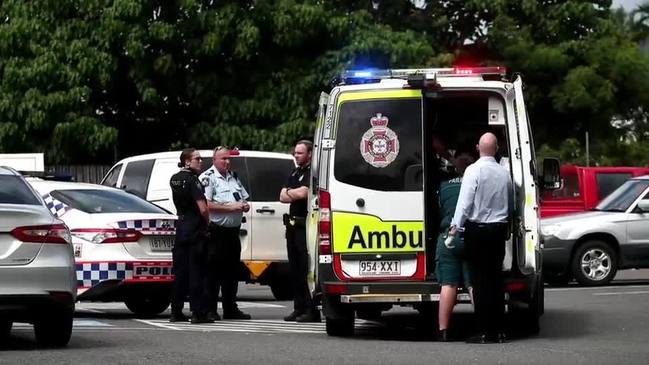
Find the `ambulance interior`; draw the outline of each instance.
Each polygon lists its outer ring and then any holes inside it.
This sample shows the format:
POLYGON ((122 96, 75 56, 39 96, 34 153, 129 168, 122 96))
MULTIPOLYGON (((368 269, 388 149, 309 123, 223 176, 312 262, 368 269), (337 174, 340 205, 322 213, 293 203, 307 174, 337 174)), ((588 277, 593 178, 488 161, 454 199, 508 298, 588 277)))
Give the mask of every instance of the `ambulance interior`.
MULTIPOLYGON (((486 132, 493 132, 498 139, 498 153, 495 159, 510 171, 509 146, 506 129, 504 100, 497 94, 488 92, 427 92, 424 100, 423 145, 424 215, 425 219, 424 230, 426 246, 427 278, 434 281, 436 247, 442 218, 440 213, 439 194, 440 183, 460 176, 453 163, 455 158, 462 154, 465 160, 469 154, 475 162, 478 158, 477 144, 481 135, 486 132)), ((507 244, 504 268, 508 270, 511 266, 512 248, 510 239, 507 244)))

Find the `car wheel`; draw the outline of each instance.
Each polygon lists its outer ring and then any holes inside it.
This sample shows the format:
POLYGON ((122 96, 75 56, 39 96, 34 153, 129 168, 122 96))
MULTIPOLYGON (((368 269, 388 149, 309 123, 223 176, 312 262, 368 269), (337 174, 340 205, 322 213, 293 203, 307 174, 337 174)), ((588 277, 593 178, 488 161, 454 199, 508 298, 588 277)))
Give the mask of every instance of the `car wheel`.
POLYGON ((285 283, 278 281, 269 284, 271 291, 273 295, 276 300, 281 301, 292 300, 294 296, 293 290, 292 286, 285 283))
POLYGON ((165 311, 170 306, 170 300, 168 296, 162 295, 145 295, 137 296, 133 295, 125 299, 124 302, 128 309, 138 317, 146 318, 155 316, 165 311))
POLYGON ((585 243, 577 249, 572 259, 572 273, 575 279, 583 286, 596 286, 608 284, 614 277, 617 271, 617 255, 610 245, 598 240, 592 240, 585 243))
POLYGON ((4 320, 0 320, 0 339, 5 339, 9 337, 12 327, 13 322, 12 321, 4 320))
POLYGON ((73 310, 65 308, 58 311, 51 311, 34 321, 34 332, 37 343, 41 346, 46 347, 63 347, 67 345, 71 337, 73 322, 73 310))

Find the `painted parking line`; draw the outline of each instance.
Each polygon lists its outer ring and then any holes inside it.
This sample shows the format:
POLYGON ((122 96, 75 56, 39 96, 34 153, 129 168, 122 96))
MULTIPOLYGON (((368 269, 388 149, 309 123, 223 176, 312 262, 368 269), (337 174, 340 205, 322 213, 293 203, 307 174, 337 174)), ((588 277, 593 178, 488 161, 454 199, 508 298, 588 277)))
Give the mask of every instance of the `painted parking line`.
POLYGON ((596 296, 603 296, 622 295, 634 295, 645 294, 649 294, 649 291, 628 291, 626 292, 612 292, 594 293, 591 295, 596 296))
MULTIPOLYGON (((298 334, 321 334, 325 333, 325 322, 307 323, 288 322, 281 320, 220 320, 213 323, 201 324, 192 324, 188 322, 179 322, 171 323, 165 319, 143 320, 139 319, 135 321, 152 326, 167 329, 174 330, 198 332, 241 332, 248 333, 281 334, 291 333, 298 334)), ((374 329, 382 326, 375 322, 360 320, 356 320, 356 332, 374 329)))

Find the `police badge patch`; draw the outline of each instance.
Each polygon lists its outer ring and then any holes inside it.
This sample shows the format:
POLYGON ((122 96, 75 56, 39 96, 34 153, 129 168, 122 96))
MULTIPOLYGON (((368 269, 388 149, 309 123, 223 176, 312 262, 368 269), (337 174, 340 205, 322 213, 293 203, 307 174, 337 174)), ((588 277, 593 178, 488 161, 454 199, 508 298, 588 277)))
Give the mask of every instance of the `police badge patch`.
POLYGON ((397 135, 394 131, 387 127, 389 120, 387 116, 377 113, 374 117, 370 118, 370 124, 373 126, 363 134, 360 144, 360 152, 365 161, 374 167, 383 168, 387 166, 395 160, 399 152, 399 143, 397 135))

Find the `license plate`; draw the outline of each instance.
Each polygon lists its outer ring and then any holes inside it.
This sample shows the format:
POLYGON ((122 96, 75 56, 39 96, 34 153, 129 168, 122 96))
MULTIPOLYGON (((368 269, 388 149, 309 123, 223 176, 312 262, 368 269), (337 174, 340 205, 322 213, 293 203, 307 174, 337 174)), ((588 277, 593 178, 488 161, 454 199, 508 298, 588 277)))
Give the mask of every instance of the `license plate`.
POLYGON ((150 245, 151 251, 169 251, 173 248, 175 240, 174 237, 166 236, 155 236, 150 238, 150 245))
POLYGON ((359 261, 359 276, 399 276, 401 273, 401 265, 400 261, 396 260, 382 260, 376 261, 359 261))

